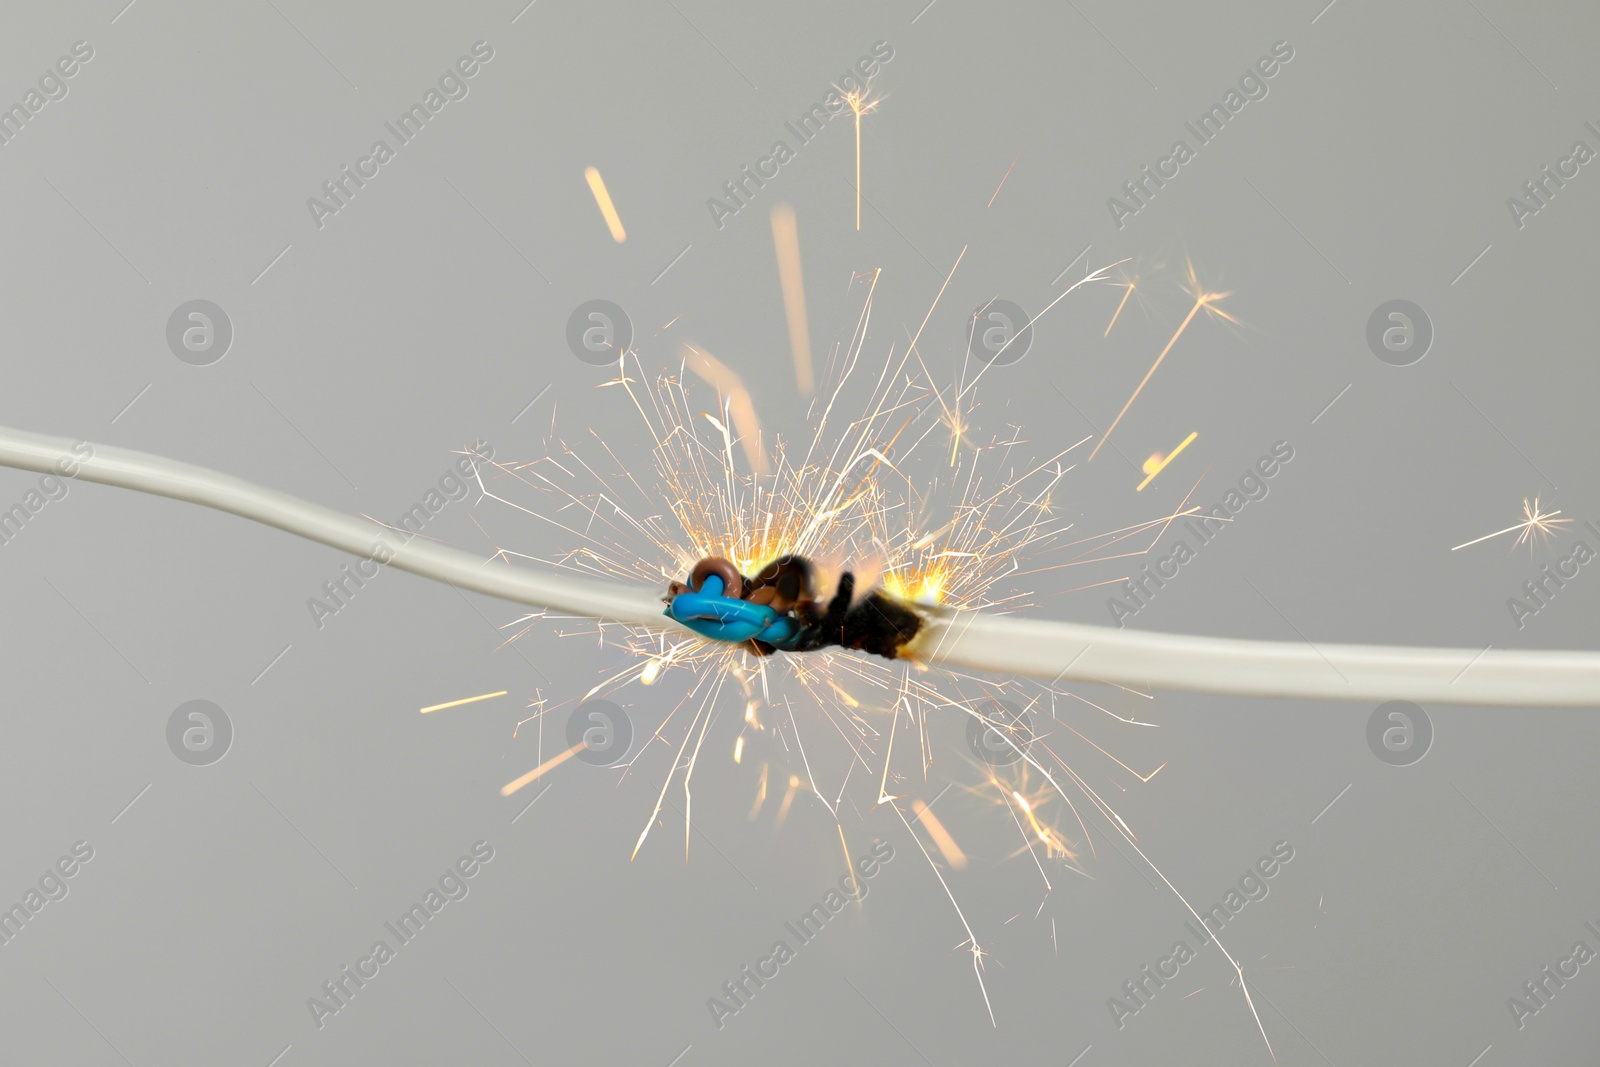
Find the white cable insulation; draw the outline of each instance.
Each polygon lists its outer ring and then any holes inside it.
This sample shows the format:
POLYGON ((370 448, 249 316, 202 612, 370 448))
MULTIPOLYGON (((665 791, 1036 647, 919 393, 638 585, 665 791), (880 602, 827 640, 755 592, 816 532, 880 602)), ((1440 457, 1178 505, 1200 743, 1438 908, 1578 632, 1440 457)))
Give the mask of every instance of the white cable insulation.
POLYGON ((1594 652, 1487 650, 1266 641, 1157 633, 976 612, 944 614, 914 643, 912 651, 933 662, 1005 674, 1109 683, 1136 689, 1167 689, 1242 696, 1361 701, 1411 700, 1418 703, 1495 705, 1511 707, 1564 706, 1600 707, 1600 655, 1594 652))
POLYGON ((664 626, 672 622, 663 616, 662 590, 650 590, 485 561, 481 557, 398 533, 370 521, 352 516, 217 471, 134 450, 93 443, 87 459, 81 441, 76 452, 71 440, 0 427, 0 464, 33 471, 62 474, 75 470, 73 477, 191 502, 234 514, 361 556, 481 593, 578 616, 604 618, 639 625, 664 626))
MULTIPOLYGON (((923 661, 1008 675, 1243 696, 1510 706, 1600 706, 1600 652, 1481 650, 1277 642, 1154 633, 1011 616, 931 609, 928 626, 907 651, 923 661)), ((209 469, 137 451, 0 427, 0 465, 138 490, 230 512, 351 553, 481 593, 561 613, 663 629, 682 629, 663 614, 662 591, 483 561, 466 552, 399 535, 379 525, 209 469)))

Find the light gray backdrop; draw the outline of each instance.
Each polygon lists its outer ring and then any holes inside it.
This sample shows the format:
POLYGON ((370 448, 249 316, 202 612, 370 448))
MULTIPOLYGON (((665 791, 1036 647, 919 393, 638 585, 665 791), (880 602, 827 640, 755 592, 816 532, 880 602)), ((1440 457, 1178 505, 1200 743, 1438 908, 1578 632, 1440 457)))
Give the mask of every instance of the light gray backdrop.
MULTIPOLYGON (((870 354, 906 344, 963 246, 967 254, 918 346, 938 380, 954 380, 973 307, 998 295, 1034 314, 1086 268, 1129 258, 1146 280, 1107 339, 1116 288, 1074 295, 1041 320, 1026 358, 986 375, 980 424, 1040 455, 1105 429, 1191 304, 1178 287, 1187 257, 1242 325, 1195 321, 1097 460, 1070 475, 1057 502, 1088 533, 1173 509, 1197 478, 1208 506, 1280 440, 1295 459, 1130 625, 1271 639, 1593 649, 1600 580, 1585 567, 1519 628, 1506 600, 1591 534, 1574 525, 1531 553, 1504 537, 1453 553, 1450 547, 1514 523, 1526 496, 1581 522, 1600 519, 1594 454, 1597 165, 1578 164, 1519 220, 1507 200, 1600 134, 1595 10, 1579 2, 985 3, 957 0, 755 5, 696 0, 313 4, 302 0, 70 2, 12 7, 0 38, 0 104, 24 106, 0 152, 6 424, 169 454, 392 522, 476 439, 517 460, 594 429, 646 469, 632 415, 564 339, 572 309, 600 297, 626 308, 647 373, 675 368, 679 341, 693 338, 742 373, 772 430, 800 429, 768 213, 781 200, 796 209, 815 350, 848 338, 860 305, 850 276, 882 267, 870 354), (864 218, 855 232, 850 128, 835 119, 720 229, 705 204, 881 40, 894 49, 873 83, 884 102, 864 123, 864 218), (493 58, 336 213, 315 221, 307 205, 480 40, 493 58), (1159 160, 1280 41, 1293 58, 1119 228, 1106 201, 1159 160), (1397 298, 1421 307, 1435 335, 1422 361, 1393 367, 1368 347, 1368 318, 1397 298), (167 320, 196 298, 219 305, 234 333, 221 361, 198 367, 173 355, 167 320), (628 234, 610 239, 582 174, 603 173, 628 234), (1138 464, 1193 431, 1200 437, 1142 494, 1138 464)), ((553 621, 501 648, 517 606, 384 572, 318 629, 306 603, 350 558, 231 516, 110 488, 74 483, 0 546, 5 690, 0 766, 0 905, 53 894, 0 949, 0 1060, 33 1064, 618 1063, 1271 1063, 1224 959, 1211 946, 1118 1028, 1107 1001, 1187 935, 1176 899, 1097 821, 1087 879, 1056 869, 1048 899, 1009 822, 954 789, 937 808, 975 859, 950 882, 987 950, 991 1027, 950 902, 904 830, 858 778, 841 814, 854 851, 880 836, 897 850, 860 909, 848 909, 720 1030, 705 1005, 844 873, 837 827, 814 798, 748 821, 757 765, 729 760, 739 707, 723 708, 696 776, 696 836, 685 863, 677 807, 630 864, 668 756, 625 776, 569 762, 534 806, 497 788, 537 762, 538 733, 511 734, 533 700, 573 701, 625 658, 553 621), (479 840, 494 852, 450 903, 320 1027, 306 1005, 479 840), (168 719, 196 698, 222 707, 233 729, 225 759, 195 767, 168 747, 168 719), (504 688, 508 696, 422 717, 419 707, 504 688), (45 876, 80 841, 93 858, 45 876)), ((1226 928, 1282 1064, 1591 1063, 1600 980, 1590 963, 1519 1025, 1507 1002, 1600 925, 1600 872, 1593 855, 1595 712, 1430 707, 1432 750, 1408 767, 1380 761, 1366 740, 1372 705, 1131 694, 1089 686, 1078 693, 1160 728, 1125 727, 1080 703, 1060 715, 1141 774, 1170 761, 1147 785, 1075 739, 1061 748, 1138 832, 1141 846, 1197 905, 1211 905, 1280 840, 1295 856, 1226 928)), ((488 554, 490 542, 548 557, 571 542, 528 516, 460 503, 433 519, 428 534, 488 554)), ((1119 564, 1030 578, 1036 614, 1100 623, 1119 564)), ((916 797, 973 777, 957 722, 934 723, 946 753, 916 797)), ((635 689, 621 696, 644 742, 676 695, 635 689)), ((1 471, 0 509, 25 501, 38 476, 1 471)))

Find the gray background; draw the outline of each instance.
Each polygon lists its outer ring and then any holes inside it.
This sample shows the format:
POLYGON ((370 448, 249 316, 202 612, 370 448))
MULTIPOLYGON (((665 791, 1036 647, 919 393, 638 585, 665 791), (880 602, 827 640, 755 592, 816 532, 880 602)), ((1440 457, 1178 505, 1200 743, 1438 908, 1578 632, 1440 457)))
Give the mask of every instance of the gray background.
MULTIPOLYGON (((1106 340, 1117 289, 1075 294, 1042 320, 1027 358, 985 378, 980 423, 1046 454, 1106 426, 1189 305, 1177 287, 1186 255, 1245 326, 1196 321, 1096 462, 1072 473, 1059 499, 1083 531, 1111 529, 1173 509, 1196 478, 1208 504, 1279 439, 1297 450, 1270 490, 1136 619, 1139 628, 1272 638, 1514 648, 1595 648, 1598 578, 1585 571, 1519 631, 1504 601, 1580 536, 1572 527, 1532 554, 1503 538, 1454 553, 1449 547, 1516 521, 1523 496, 1600 521, 1594 445, 1595 163, 1519 230, 1505 202, 1600 119, 1596 10, 1574 2, 1078 4, 572 2, 427 4, 118 1, 11 6, 0 42, 0 101, 11 103, 80 38, 96 55, 0 154, 7 424, 170 454, 382 519, 408 509, 474 438, 527 460, 593 427, 645 466, 633 419, 563 341, 578 302, 604 296, 629 310, 646 370, 676 369, 678 341, 691 337, 743 373, 771 430, 800 430, 767 213, 781 199, 798 215, 814 349, 847 339, 860 305, 849 276, 882 267, 869 354, 906 344, 963 245, 968 253, 919 346, 936 378, 956 376, 971 308, 999 294, 1034 313, 1084 269, 1131 256, 1149 280, 1106 340), (865 123, 864 226, 854 232, 850 130, 837 120, 720 232, 704 203, 880 39, 896 50, 876 82, 886 101, 865 123), (496 50, 469 89, 319 231, 304 203, 480 38, 496 50), (1296 52, 1269 87, 1120 231, 1105 202, 1281 39, 1296 52), (1394 297, 1421 304, 1437 334, 1420 364, 1391 368, 1365 346, 1368 314, 1394 297), (234 322, 232 351, 208 368, 180 363, 163 338, 174 307, 213 299, 234 322), (610 240, 581 174, 599 166, 629 233, 610 240), (1135 467, 1194 429, 1199 440, 1142 494, 1135 467)), ((534 808, 497 788, 537 762, 537 733, 511 734, 531 700, 572 701, 625 657, 549 622, 501 648, 516 606, 386 572, 318 631, 304 603, 346 558, 229 515, 80 483, 0 550, 6 701, 0 759, 0 899, 11 903, 80 838, 95 856, 0 954, 3 1060, 16 1063, 811 1063, 1270 1063, 1228 969, 1210 947, 1119 1032, 1105 1001, 1184 933, 1179 904, 1096 822, 1089 880, 1059 871, 1048 899, 1008 820, 956 789, 938 807, 976 862, 949 877, 990 958, 991 1028, 945 895, 899 824, 857 779, 840 815, 855 852, 880 835, 898 850, 861 907, 845 913, 719 1032, 704 1002, 843 873, 834 820, 802 793, 785 825, 747 820, 757 763, 728 760, 739 709, 723 709, 696 775, 696 841, 685 864, 676 810, 629 864, 668 757, 623 776, 569 762, 534 808), (496 849, 470 889, 319 1031, 304 1003, 479 838, 496 849), (222 705, 236 732, 225 760, 197 769, 167 750, 167 717, 195 697, 222 705), (421 718, 419 706, 500 689, 509 696, 421 718)), ((1593 711, 1431 707, 1434 749, 1414 767, 1385 766, 1364 741, 1371 706, 1127 693, 1082 686, 1081 695, 1161 727, 1126 727, 1069 700, 1060 716, 1151 778, 1140 782, 1075 739, 1060 749, 1138 831, 1143 849, 1201 907, 1282 839, 1296 857, 1227 929, 1282 1064, 1591 1063, 1600 983, 1591 965, 1520 1031, 1505 1002, 1600 920, 1593 711)), ((558 532, 502 509, 453 504, 428 533, 487 554, 495 541, 536 556, 566 548, 558 532)), ((1103 623, 1109 566, 1030 579, 1037 614, 1103 623)), ((974 777, 955 722, 933 724, 945 753, 917 797, 974 777)), ((647 733, 676 699, 665 684, 618 697, 647 733)), ((37 476, 0 470, 0 506, 20 501, 37 476)))

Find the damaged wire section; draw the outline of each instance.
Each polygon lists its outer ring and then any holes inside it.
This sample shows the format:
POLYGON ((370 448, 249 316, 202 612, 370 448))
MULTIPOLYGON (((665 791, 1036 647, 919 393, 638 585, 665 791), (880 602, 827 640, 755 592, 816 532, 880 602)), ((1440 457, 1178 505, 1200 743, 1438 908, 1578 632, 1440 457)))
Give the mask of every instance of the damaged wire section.
MULTIPOLYGON (((853 278, 854 327, 819 361, 816 396, 788 411, 783 431, 767 431, 740 373, 696 343, 679 342, 680 366, 652 372, 632 350, 621 355, 614 378, 602 384, 619 402, 621 418, 588 419, 573 439, 558 437, 553 424, 542 456, 479 463, 475 478, 496 562, 542 564, 554 573, 619 581, 654 594, 653 620, 554 610, 532 611, 504 626, 511 641, 553 624, 561 635, 590 635, 632 653, 595 694, 668 677, 709 689, 747 676, 765 704, 786 699, 772 691, 796 682, 844 734, 859 734, 853 686, 889 695, 905 688, 904 667, 923 668, 937 654, 942 623, 960 613, 1029 608, 1033 575, 1071 576, 1158 539, 1173 516, 1160 515, 1126 530, 1075 533, 1076 510, 1059 504, 1063 483, 1089 439, 1061 441, 1041 456, 1015 424, 981 432, 974 424, 977 384, 989 365, 975 360, 934 376, 917 347, 933 307, 908 340, 883 345, 870 340, 877 271, 853 278), (505 534, 491 531, 502 516, 512 524, 505 534), (525 516, 541 525, 533 539, 525 516)), ((922 705, 908 696, 895 702, 921 718, 922 705)), ((942 679, 941 699, 956 699, 954 679, 942 679)), ((1067 290, 1099 280, 1098 271, 1067 290)))
POLYGON ((844 572, 825 608, 814 594, 812 565, 801 556, 787 555, 768 565, 753 579, 741 575, 729 560, 711 556, 696 562, 687 583, 673 581, 668 589, 666 614, 702 636, 727 643, 744 643, 755 655, 766 656, 777 650, 803 652, 833 646, 862 651, 894 660, 923 627, 922 617, 913 609, 875 590, 854 603, 855 574, 844 572))

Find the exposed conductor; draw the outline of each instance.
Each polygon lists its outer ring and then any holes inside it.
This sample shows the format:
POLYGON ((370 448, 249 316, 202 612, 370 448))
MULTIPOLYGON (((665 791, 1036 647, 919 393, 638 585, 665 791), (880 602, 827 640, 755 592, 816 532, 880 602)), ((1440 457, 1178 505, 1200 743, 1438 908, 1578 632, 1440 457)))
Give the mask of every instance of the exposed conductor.
POLYGON ((800 555, 786 555, 765 566, 754 578, 742 576, 732 562, 719 557, 704 557, 692 568, 687 582, 674 581, 668 586, 666 614, 706 637, 732 643, 747 643, 752 652, 763 657, 777 651, 804 652, 832 646, 860 650, 894 660, 923 627, 922 617, 912 608, 876 590, 856 601, 854 573, 844 571, 825 606, 815 593, 813 565, 800 555))

